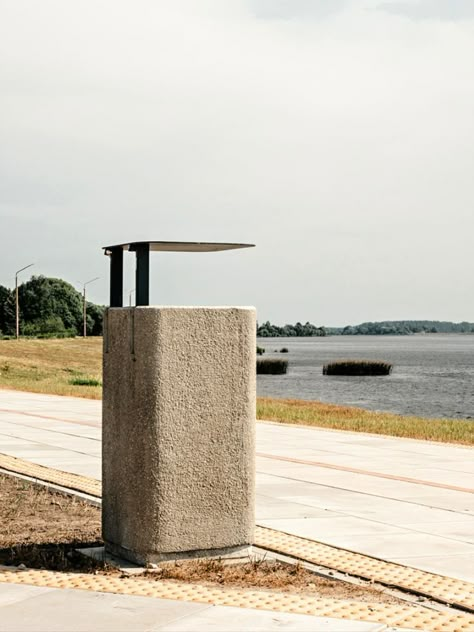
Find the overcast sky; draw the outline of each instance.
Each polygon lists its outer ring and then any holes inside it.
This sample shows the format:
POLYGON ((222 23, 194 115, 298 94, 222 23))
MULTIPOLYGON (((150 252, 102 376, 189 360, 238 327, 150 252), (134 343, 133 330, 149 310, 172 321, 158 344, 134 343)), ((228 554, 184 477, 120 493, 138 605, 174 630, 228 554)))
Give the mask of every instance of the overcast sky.
MULTIPOLYGON (((473 263, 474 215, 474 0, 81 0, 0 0, 0 219, 1 223, 0 284, 12 286, 16 269, 35 261, 32 273, 61 277, 77 285, 98 275, 102 278, 88 287, 91 301, 108 302, 108 263, 101 246, 142 239, 252 242, 256 249, 214 254, 152 254, 152 302, 157 304, 256 305, 260 322, 268 319, 277 324, 300 321, 329 326, 387 319, 474 320, 473 263)), ((126 291, 133 288, 133 257, 127 254, 126 291)))

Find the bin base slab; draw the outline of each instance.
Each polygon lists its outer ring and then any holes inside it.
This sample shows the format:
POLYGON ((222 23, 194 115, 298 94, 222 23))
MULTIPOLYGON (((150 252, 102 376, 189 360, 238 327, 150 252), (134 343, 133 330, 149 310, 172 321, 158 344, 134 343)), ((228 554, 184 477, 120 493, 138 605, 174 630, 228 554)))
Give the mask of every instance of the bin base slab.
POLYGON ((138 565, 146 565, 152 563, 157 563, 167 561, 183 560, 202 559, 232 559, 234 560, 248 558, 252 555, 252 545, 246 545, 216 549, 199 550, 191 551, 139 553, 113 543, 105 542, 105 553, 108 553, 115 557, 123 559, 138 565))

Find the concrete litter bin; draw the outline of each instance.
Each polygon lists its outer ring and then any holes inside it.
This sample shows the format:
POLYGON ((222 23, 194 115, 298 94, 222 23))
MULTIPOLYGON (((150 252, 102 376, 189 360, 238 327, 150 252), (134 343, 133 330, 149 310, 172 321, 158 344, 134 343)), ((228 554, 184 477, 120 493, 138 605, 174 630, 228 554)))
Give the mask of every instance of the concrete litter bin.
POLYGON ((256 318, 254 307, 148 307, 149 251, 209 252, 248 246, 243 244, 203 244, 176 242, 137 242, 105 248, 111 259, 111 307, 106 310, 104 321, 103 404, 103 539, 108 552, 140 564, 183 558, 240 556, 247 553, 254 537, 255 465, 256 318), (122 257, 127 249, 137 252, 136 307, 122 307, 122 257))

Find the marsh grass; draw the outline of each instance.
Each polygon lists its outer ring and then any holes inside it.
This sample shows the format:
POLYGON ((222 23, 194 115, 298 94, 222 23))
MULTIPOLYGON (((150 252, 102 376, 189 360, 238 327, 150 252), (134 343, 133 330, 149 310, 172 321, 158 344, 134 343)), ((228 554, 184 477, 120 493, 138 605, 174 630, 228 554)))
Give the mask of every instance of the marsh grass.
POLYGON ((323 375, 329 375, 352 376, 372 376, 389 375, 392 370, 392 364, 383 361, 365 360, 342 360, 329 363, 323 366, 323 375))
POLYGON ((469 445, 474 445, 474 422, 462 419, 451 420, 422 418, 413 416, 403 416, 390 413, 375 412, 362 409, 318 402, 298 400, 284 400, 268 398, 257 398, 257 419, 294 424, 308 425, 323 428, 357 431, 384 435, 428 440, 469 445))
POLYGON ((265 359, 257 359, 257 374, 286 374, 288 367, 288 361, 283 359, 273 358, 269 358, 265 359))

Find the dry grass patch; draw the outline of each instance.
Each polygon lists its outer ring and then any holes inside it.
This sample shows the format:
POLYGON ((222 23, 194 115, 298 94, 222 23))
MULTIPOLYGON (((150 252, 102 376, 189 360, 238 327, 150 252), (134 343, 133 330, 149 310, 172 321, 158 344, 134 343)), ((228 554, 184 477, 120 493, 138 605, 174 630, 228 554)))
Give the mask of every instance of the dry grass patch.
POLYGON ((164 579, 211 585, 216 584, 241 588, 252 588, 297 593, 311 594, 315 596, 339 599, 348 599, 373 603, 403 603, 398 599, 366 585, 357 585, 325 578, 314 574, 300 564, 291 565, 273 561, 255 559, 246 563, 234 564, 227 564, 219 560, 205 560, 170 562, 161 564, 159 574, 151 573, 147 575, 149 579, 156 581, 164 579))
MULTIPOLYGON (((101 546, 101 509, 76 498, 49 491, 44 487, 0 473, 0 564, 23 564, 29 568, 45 568, 49 570, 91 572, 103 574, 121 575, 120 571, 78 554, 75 549, 79 547, 101 546)), ((263 560, 256 560, 243 564, 225 564, 218 560, 194 560, 162 563, 158 571, 129 578, 146 579, 151 582, 166 581, 233 586, 305 593, 321 596, 372 602, 399 603, 399 600, 378 591, 370 587, 357 586, 317 576, 299 565, 289 565, 263 560)))
POLYGON ((0 474, 0 564, 24 564, 29 567, 59 570, 87 570, 98 567, 98 564, 75 553, 75 547, 101 545, 101 522, 100 509, 76 498, 49 491, 43 487, 15 477, 0 474))
POLYGON ((284 400, 268 398, 259 398, 257 402, 257 419, 294 424, 300 424, 325 428, 365 432, 393 436, 470 445, 474 445, 474 422, 468 420, 430 419, 411 416, 403 416, 390 413, 375 412, 362 409, 318 402, 288 399, 284 400))

